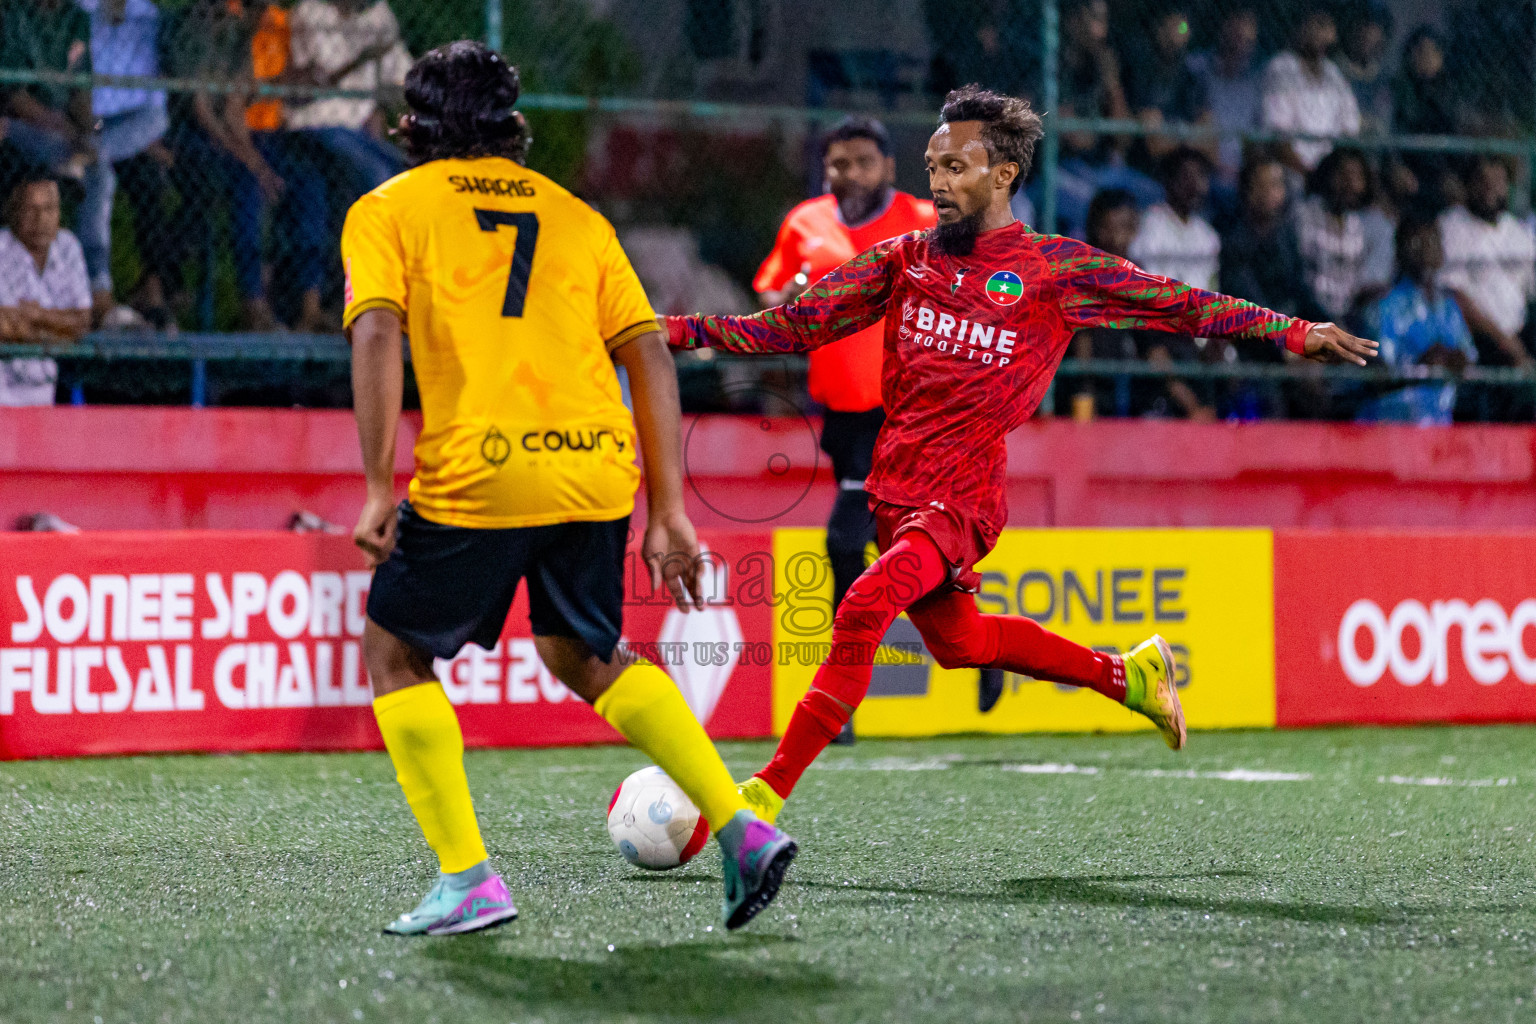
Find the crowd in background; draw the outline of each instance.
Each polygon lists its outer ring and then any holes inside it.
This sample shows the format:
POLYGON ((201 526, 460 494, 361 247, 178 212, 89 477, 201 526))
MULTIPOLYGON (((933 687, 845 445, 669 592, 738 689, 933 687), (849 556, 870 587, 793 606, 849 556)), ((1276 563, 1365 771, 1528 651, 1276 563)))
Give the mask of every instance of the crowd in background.
MULTIPOLYGON (((1536 229, 1511 209, 1525 169, 1498 157, 1356 148, 1358 135, 1486 134, 1508 125, 1451 70, 1446 41, 1430 26, 1399 34, 1388 9, 1366 0, 1299 6, 1276 53, 1260 53, 1261 41, 1279 34, 1242 0, 1221 3, 1210 26, 1190 21, 1211 5, 1165 4, 1137 32, 1113 23, 1106 0, 1062 0, 1059 117, 1138 121, 1142 133, 1067 132, 1062 136, 1055 197, 1059 228, 1159 273, 1312 319, 1337 321, 1382 339, 1384 361, 1395 366, 1534 365, 1529 303, 1536 291, 1536 229), (1212 125, 1230 134, 1184 141, 1159 130, 1174 125, 1212 125), (1309 137, 1256 145, 1230 133, 1265 133, 1309 137)), ((29 0, 0 0, 0 68, 41 73, 42 80, 6 86, 0 111, 0 186, 8 227, 0 233, 0 340, 74 339, 90 329, 210 327, 215 278, 237 312, 220 320, 249 331, 331 332, 339 326, 340 272, 332 253, 348 205, 405 166, 384 124, 411 59, 388 0, 180 0, 29 0), (65 76, 90 73, 211 83, 188 91, 80 83, 65 76), (262 93, 261 84, 368 90, 376 96, 305 99, 262 93)), ((1077 414, 1242 418, 1293 415, 1448 422, 1474 396, 1440 383, 1391 390, 1208 378, 1073 377, 1063 387, 1077 414)), ((1035 25, 969 28, 950 16, 956 41, 932 40, 943 73, 1037 96, 1023 44, 1035 25)), ((1280 362, 1285 354, 1264 347, 1132 332, 1089 331, 1077 340, 1071 357, 1147 360, 1158 364, 1280 362)), ((44 399, 56 372, 48 360, 0 360, 0 402, 44 399)), ((1477 393, 1479 418, 1529 418, 1530 402, 1514 390, 1477 393)), ((1045 198, 1039 168, 1017 202, 1020 218, 1035 224, 1045 198)), ((951 15, 965 5, 928 4, 951 15)))
MULTIPOLYGON (((1105 0, 1073 0, 1063 8, 1062 115, 1136 120, 1150 131, 1171 124, 1216 125, 1229 131, 1304 135, 1312 138, 1259 144, 1234 138, 1184 143, 1156 134, 1116 136, 1073 131, 1064 135, 1057 193, 1058 229, 1130 259, 1150 271, 1310 319, 1335 321, 1383 341, 1382 361, 1393 366, 1534 365, 1528 305, 1536 293, 1536 227, 1510 210, 1517 167, 1503 157, 1366 151, 1350 141, 1363 133, 1448 134, 1475 130, 1489 118, 1449 84, 1444 40, 1429 26, 1410 31, 1395 61, 1384 51, 1394 28, 1388 10, 1362 2, 1336 18, 1337 4, 1314 4, 1299 11, 1288 47, 1263 60, 1256 50, 1262 27, 1254 9, 1237 2, 1224 7, 1212 51, 1186 52, 1192 29, 1187 5, 1166 5, 1133 52, 1117 53, 1105 0)), ((1083 381, 1071 387, 1078 415, 1168 415, 1202 419, 1300 415, 1444 423, 1456 416, 1457 391, 1452 385, 1421 385, 1393 390, 1123 377, 1083 381)), ((1073 357, 1171 362, 1281 361, 1285 356, 1269 347, 1137 332, 1091 331, 1078 338, 1073 357)), ((1506 393, 1483 415, 1530 417, 1530 403, 1506 393)), ((1044 203, 1038 174, 1027 191, 1026 220, 1044 203)))
MULTIPOLYGON (((387 0, 301 0, 290 7, 244 0, 193 0, 166 14, 151 0, 12 0, 0 7, 0 68, 39 73, 41 80, 9 88, 0 115, 0 192, 8 195, 8 228, 0 234, 0 338, 71 340, 91 328, 166 328, 185 318, 194 298, 185 268, 202 265, 205 284, 212 276, 216 251, 229 254, 243 329, 321 332, 340 328, 335 303, 324 299, 336 276, 333 256, 342 218, 354 199, 405 168, 404 156, 387 141, 382 113, 375 99, 335 97, 303 101, 259 93, 259 83, 371 90, 398 88, 412 61, 387 0), (67 76, 84 74, 200 80, 216 87, 191 92, 105 85, 85 89, 67 76), (27 241, 22 226, 35 197, 46 192, 52 205, 53 241, 27 241), (133 267, 114 263, 112 230, 127 220, 133 225, 133 267), (85 314, 44 324, 20 302, 85 314), (32 253, 30 275, 11 272, 21 247, 32 253), (60 226, 60 205, 74 208, 74 232, 60 226), (126 200, 131 217, 113 216, 118 196, 126 200), (227 229, 228 244, 215 249, 218 227, 227 229)), ((46 393, 53 364, 47 359, 0 363, 0 402, 46 393)))

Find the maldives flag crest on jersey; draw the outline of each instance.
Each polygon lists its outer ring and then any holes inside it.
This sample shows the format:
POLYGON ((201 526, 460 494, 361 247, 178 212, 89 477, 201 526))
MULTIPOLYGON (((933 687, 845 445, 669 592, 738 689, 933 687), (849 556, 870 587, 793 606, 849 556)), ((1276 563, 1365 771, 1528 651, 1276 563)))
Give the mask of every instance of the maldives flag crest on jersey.
POLYGON ((1022 296, 1022 279, 1016 274, 1009 271, 997 271, 986 280, 985 289, 988 298, 1002 306, 1010 306, 1018 302, 1022 296))

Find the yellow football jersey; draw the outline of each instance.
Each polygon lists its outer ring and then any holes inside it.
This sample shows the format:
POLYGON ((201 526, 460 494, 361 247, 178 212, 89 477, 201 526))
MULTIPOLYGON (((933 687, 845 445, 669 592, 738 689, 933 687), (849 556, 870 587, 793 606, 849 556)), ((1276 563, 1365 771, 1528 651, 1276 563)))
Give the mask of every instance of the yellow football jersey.
POLYGON ((500 528, 615 519, 632 512, 639 476, 633 419, 623 403, 611 351, 655 327, 654 312, 607 219, 549 179, 504 158, 432 161, 398 176, 361 198, 349 211, 342 238, 348 327, 368 309, 387 308, 402 316, 424 412, 409 495, 416 512, 436 523, 476 528, 500 528))

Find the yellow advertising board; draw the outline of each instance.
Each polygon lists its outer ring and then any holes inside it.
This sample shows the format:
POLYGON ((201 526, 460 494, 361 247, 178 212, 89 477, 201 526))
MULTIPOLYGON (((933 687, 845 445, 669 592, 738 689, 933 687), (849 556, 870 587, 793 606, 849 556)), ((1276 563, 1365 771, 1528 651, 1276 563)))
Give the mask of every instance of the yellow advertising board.
MULTIPOLYGON (((1029 616, 1053 631, 1097 649, 1124 651, 1156 632, 1167 638, 1180 662, 1180 693, 1190 728, 1272 727, 1275 722, 1273 542, 1271 531, 1227 529, 1151 530, 1031 530, 1005 530, 996 548, 978 566, 984 579, 976 600, 981 612, 1029 616)), ((977 670, 942 670, 929 657, 914 627, 903 617, 891 628, 877 660, 870 692, 855 716, 856 731, 865 736, 922 736, 964 732, 1115 731, 1151 728, 1143 718, 1091 691, 1008 674, 1003 697, 988 715, 977 712, 977 670)), ((821 529, 780 529, 773 536, 779 603, 774 615, 774 730, 780 735, 796 703, 806 691, 830 641, 831 584, 821 529)))

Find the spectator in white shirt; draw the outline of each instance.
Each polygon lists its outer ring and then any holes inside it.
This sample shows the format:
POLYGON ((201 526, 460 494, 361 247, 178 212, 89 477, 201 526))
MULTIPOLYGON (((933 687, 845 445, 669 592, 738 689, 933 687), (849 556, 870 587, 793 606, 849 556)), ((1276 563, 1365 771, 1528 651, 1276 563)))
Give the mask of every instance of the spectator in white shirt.
MULTIPOLYGON (((90 327, 92 296, 81 243, 70 231, 61 228, 59 189, 56 180, 35 174, 22 180, 13 191, 6 209, 9 227, 0 231, 0 340, 16 342, 74 342, 90 327)), ((13 358, 0 363, 0 405, 44 405, 53 404, 58 368, 51 358, 13 358)))
POLYGON ((1295 140, 1282 153, 1293 171, 1304 174, 1313 170, 1332 149, 1332 144, 1321 139, 1359 134, 1361 119, 1356 97, 1346 77, 1327 54, 1337 41, 1337 30, 1332 16, 1324 6, 1314 6, 1307 11, 1298 27, 1293 49, 1274 56, 1265 72, 1262 107, 1263 127, 1272 131, 1322 137, 1316 141, 1295 140))
POLYGON ((1201 213, 1209 196, 1211 163, 1206 155, 1191 147, 1181 147, 1165 157, 1162 167, 1166 201, 1152 206, 1142 217, 1139 231, 1130 246, 1130 259, 1145 270, 1207 290, 1216 290, 1219 271, 1221 242, 1218 234, 1201 213))
MULTIPOLYGON (((1145 270, 1207 290, 1217 288, 1220 262, 1220 236, 1201 214, 1209 195, 1212 163, 1204 153, 1186 145, 1166 155, 1161 166, 1166 201, 1147 209, 1129 249, 1129 259, 1145 270)), ((1211 387, 1197 387, 1178 378, 1168 378, 1165 383, 1166 393, 1153 401, 1153 411, 1205 421, 1216 419, 1211 387)), ((1205 339, 1148 332, 1142 336, 1144 358, 1155 365, 1194 361, 1217 356, 1205 339)))
MULTIPOLYGON (((387 0, 367 4, 362 0, 301 0, 291 13, 290 79, 327 87, 358 90, 399 89, 411 65, 412 57, 402 41, 400 28, 387 0)), ((405 160, 400 151, 386 141, 382 115, 375 99, 333 97, 287 106, 286 127, 309 138, 345 164, 353 175, 352 191, 359 196, 404 170, 405 160)))
POLYGON ((1452 290, 1470 327, 1477 334, 1491 340, 1512 364, 1523 367, 1533 366, 1533 359, 1520 338, 1526 326, 1528 305, 1536 291, 1536 234, 1529 223, 1519 220, 1507 210, 1511 177, 1509 167, 1502 159, 1490 155, 1479 158, 1466 182, 1467 203, 1442 213, 1439 223, 1445 260, 1439 283, 1452 290))
POLYGON ((1342 147, 1331 152, 1310 175, 1308 182, 1309 197, 1295 208, 1296 238, 1307 275, 1307 284, 1325 315, 1341 321, 1358 302, 1391 285, 1392 260, 1377 257, 1376 248, 1380 243, 1371 221, 1380 214, 1372 208, 1376 186, 1371 167, 1362 151, 1342 147))

